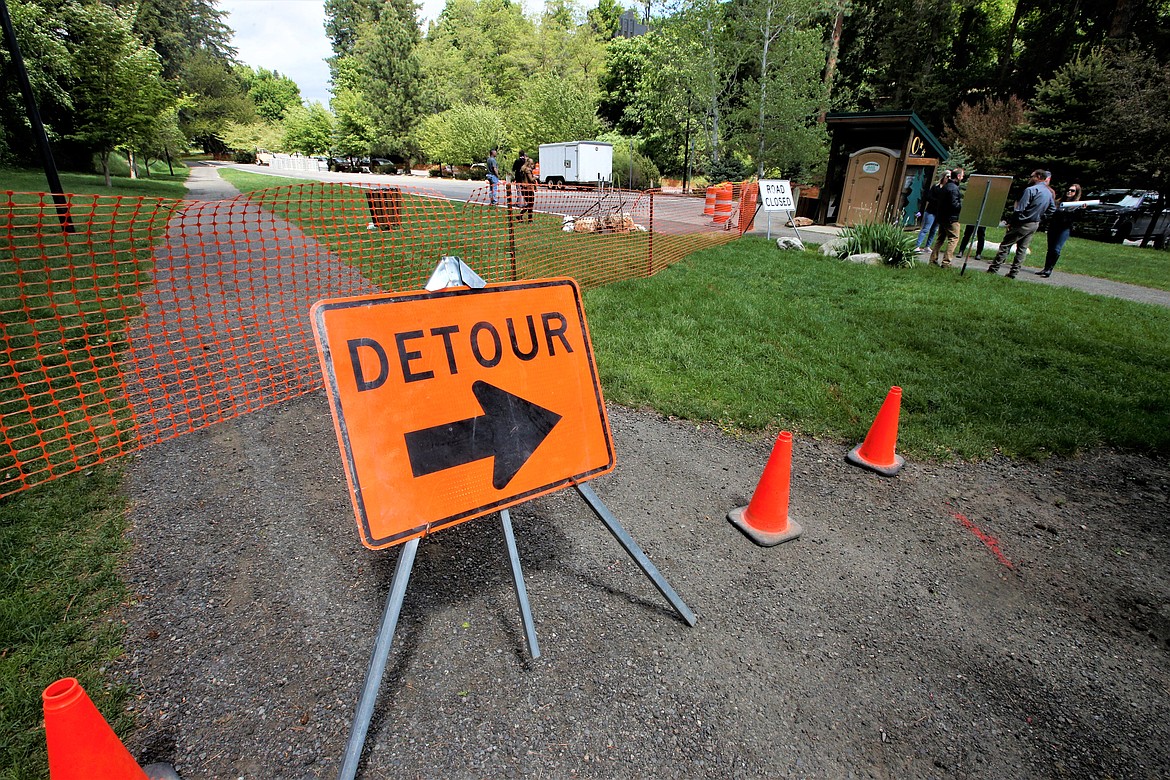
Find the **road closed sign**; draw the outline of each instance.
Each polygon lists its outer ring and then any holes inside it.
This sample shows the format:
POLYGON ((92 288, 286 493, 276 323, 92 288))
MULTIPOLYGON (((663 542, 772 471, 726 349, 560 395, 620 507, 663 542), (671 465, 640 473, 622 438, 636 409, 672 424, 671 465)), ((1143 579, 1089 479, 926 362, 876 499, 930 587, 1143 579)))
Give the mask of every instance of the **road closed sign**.
POLYGON ((571 279, 549 279, 442 291, 378 295, 320 301, 312 307, 311 318, 362 544, 376 550, 602 475, 614 467, 612 441, 578 287, 571 279))
POLYGON ((765 212, 778 211, 790 212, 795 210, 795 203, 793 199, 789 180, 766 180, 760 179, 759 184, 759 190, 763 208, 765 212))

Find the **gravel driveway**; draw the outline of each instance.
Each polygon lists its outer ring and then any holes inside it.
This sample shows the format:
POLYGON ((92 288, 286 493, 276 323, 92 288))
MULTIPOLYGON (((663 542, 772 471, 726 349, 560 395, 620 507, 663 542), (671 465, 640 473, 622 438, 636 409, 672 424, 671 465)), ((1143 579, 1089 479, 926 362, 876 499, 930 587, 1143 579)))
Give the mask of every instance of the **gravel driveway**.
MULTIPOLYGON (((791 505, 805 536, 774 549, 756 548, 724 519, 727 511, 748 501, 772 442, 731 438, 714 429, 615 407, 611 412, 619 467, 591 484, 699 617, 696 628, 686 627, 571 490, 524 505, 512 513, 543 656, 528 659, 498 520, 484 517, 422 540, 359 777, 1073 777, 1162 778, 1170 771, 1165 725, 1170 715, 1170 558, 1166 542, 1170 470, 1165 463, 1108 452, 1032 466, 1001 460, 977 464, 912 463, 890 480, 845 464, 845 444, 796 438, 791 505)), ((129 483, 137 555, 127 574, 138 597, 129 610, 124 677, 134 685, 141 730, 127 742, 143 759, 171 761, 184 778, 332 778, 338 769, 397 555, 366 551, 358 541, 325 398, 316 393, 150 448, 137 457, 129 483)))

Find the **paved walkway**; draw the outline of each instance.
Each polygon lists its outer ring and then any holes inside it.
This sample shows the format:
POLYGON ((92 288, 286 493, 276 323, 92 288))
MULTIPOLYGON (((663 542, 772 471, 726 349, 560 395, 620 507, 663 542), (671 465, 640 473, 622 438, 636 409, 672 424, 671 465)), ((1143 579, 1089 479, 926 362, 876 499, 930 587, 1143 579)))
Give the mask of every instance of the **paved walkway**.
MULTIPOLYGON (((1051 278, 1038 277, 1035 272, 1042 267, 1024 265, 1016 281, 1063 287, 1079 290, 1086 293, 1113 297, 1170 308, 1170 292, 1083 275, 1061 273, 1059 265, 1051 278)), ((837 236, 841 230, 835 227, 816 225, 797 229, 804 244, 821 244, 837 236)), ((795 237, 797 231, 790 227, 781 227, 781 219, 774 218, 771 229, 771 238, 795 237)), ((969 258, 966 273, 987 271, 988 263, 969 258)), ((768 236, 768 226, 765 218, 761 216, 756 219, 757 228, 750 231, 751 235, 768 236)), ((1000 244, 987 241, 984 248, 984 257, 993 257, 1000 244)), ((926 252, 919 255, 921 262, 927 263, 929 256, 926 252)), ((1009 261, 1000 271, 1001 278, 1006 272, 1011 258, 1009 254, 1009 261)), ((957 264, 960 269, 963 263, 960 259, 957 264)))
POLYGON ((232 198, 241 194, 239 190, 221 177, 215 164, 202 161, 188 161, 191 172, 185 183, 188 190, 189 200, 206 201, 223 200, 232 198))

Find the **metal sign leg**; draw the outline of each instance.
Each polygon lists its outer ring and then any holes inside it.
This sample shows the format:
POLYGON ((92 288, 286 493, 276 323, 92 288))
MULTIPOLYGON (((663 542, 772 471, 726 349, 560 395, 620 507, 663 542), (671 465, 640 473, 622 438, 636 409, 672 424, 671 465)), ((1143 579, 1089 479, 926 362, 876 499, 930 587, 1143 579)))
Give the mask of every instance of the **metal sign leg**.
POLYGON ((697 623, 696 616, 681 599, 636 543, 629 535, 588 484, 577 484, 576 489, 606 526, 610 532, 642 570, 652 581, 661 594, 667 599, 678 613, 691 627, 697 623))
POLYGON ((342 766, 338 776, 340 780, 353 780, 356 774, 381 683, 417 550, 419 539, 415 538, 405 544, 400 555, 362 693, 354 719, 342 766))
POLYGON ((532 659, 540 658, 540 651, 534 624, 513 531, 509 510, 503 509, 500 513, 501 521, 507 545, 517 599, 521 614, 528 646, 532 659))

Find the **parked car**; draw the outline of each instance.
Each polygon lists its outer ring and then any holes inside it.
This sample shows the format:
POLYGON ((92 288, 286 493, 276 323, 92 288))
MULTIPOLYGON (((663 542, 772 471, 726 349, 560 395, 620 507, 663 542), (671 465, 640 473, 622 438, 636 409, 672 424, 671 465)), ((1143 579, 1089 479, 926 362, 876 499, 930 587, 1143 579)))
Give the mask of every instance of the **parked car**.
POLYGON ((1119 243, 1125 239, 1139 240, 1145 235, 1152 219, 1155 221, 1153 235, 1155 246, 1164 247, 1170 238, 1170 209, 1159 210, 1159 196, 1157 192, 1133 189, 1110 189, 1089 193, 1083 198, 1087 201, 1100 201, 1096 205, 1087 205, 1072 226, 1072 235, 1119 243))

